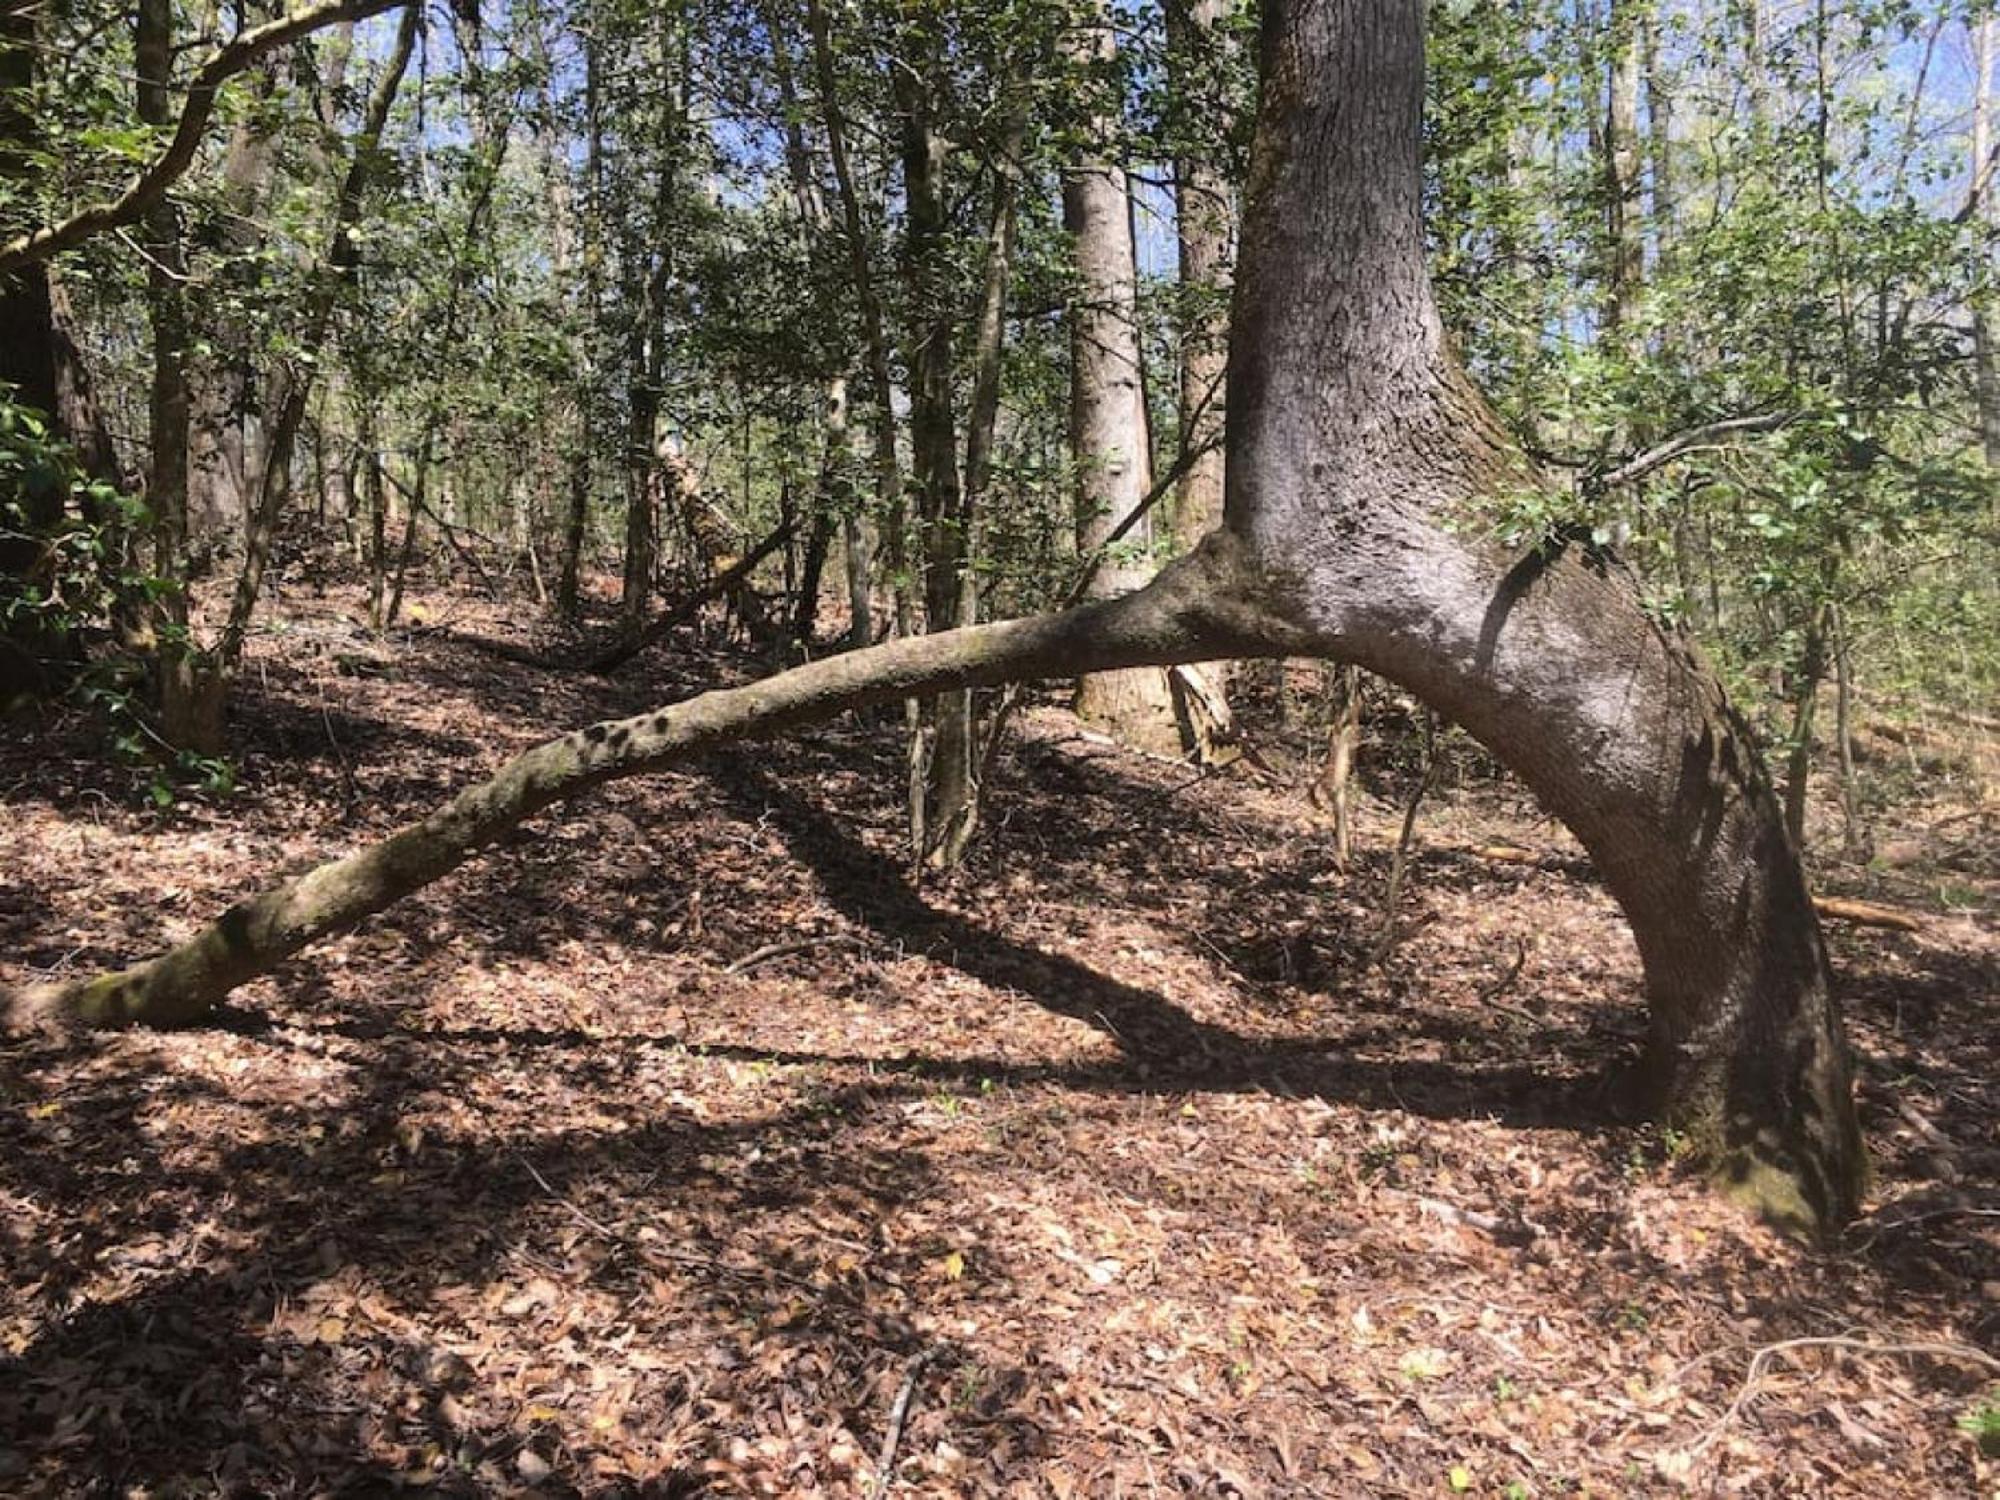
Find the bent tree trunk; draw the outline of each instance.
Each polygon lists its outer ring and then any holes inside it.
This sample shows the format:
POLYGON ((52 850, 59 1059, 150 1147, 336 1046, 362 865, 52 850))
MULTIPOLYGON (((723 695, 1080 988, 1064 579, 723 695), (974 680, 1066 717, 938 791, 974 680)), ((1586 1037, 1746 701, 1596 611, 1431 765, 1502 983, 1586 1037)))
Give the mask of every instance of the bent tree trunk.
POLYGON ((1800 864, 1751 741, 1693 648, 1643 613, 1631 583, 1613 564, 1554 551, 1502 556, 1460 523, 1482 495, 1528 477, 1447 351, 1424 273, 1418 206, 1423 0, 1281 0, 1266 8, 1262 102, 1232 326, 1227 504, 1223 528, 1140 592, 1057 616, 894 642, 546 743, 394 837, 240 904, 184 946, 120 974, 15 996, 12 1021, 183 1022, 314 939, 345 928, 449 870, 527 815, 611 778, 652 769, 719 742, 780 732, 852 707, 960 685, 1233 655, 1332 655, 1403 683, 1497 752, 1582 839, 1633 924, 1652 1008, 1650 1067, 1661 1107, 1732 1191, 1787 1224, 1826 1228, 1854 1211, 1865 1174, 1838 1011, 1800 864))

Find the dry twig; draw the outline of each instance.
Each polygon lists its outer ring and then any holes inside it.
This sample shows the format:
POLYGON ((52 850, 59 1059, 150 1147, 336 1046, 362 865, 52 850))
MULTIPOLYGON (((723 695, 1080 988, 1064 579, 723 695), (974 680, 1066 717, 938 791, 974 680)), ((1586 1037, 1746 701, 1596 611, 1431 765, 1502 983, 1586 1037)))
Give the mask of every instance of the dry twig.
POLYGON ((914 1396, 925 1369, 940 1353, 939 1346, 932 1346, 921 1351, 910 1360, 902 1383, 891 1409, 888 1426, 878 1456, 876 1479, 876 1494, 886 1494, 893 1484, 895 1459, 914 1396))
POLYGON ((1825 1348, 1858 1354, 1932 1358, 1974 1364, 2000 1376, 2000 1360, 1971 1345, 1939 1341, 1922 1341, 1881 1343, 1850 1336, 1808 1336, 1777 1341, 1756 1348, 1742 1384, 1728 1408, 1683 1455, 1690 1461, 1702 1455, 1728 1428, 1745 1408, 1768 1364, 1777 1357, 1810 1348, 1825 1348))
POLYGON ((730 975, 740 975, 763 964, 785 957, 819 948, 866 948, 865 940, 853 934, 828 934, 795 940, 783 941, 765 945, 726 966, 724 972, 730 975))

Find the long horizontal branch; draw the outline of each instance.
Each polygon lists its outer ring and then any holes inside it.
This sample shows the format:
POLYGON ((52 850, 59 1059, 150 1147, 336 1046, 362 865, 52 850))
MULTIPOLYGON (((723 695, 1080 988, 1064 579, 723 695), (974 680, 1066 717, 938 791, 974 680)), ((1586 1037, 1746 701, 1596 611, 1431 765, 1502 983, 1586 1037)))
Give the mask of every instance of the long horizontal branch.
POLYGON ((897 640, 863 651, 830 657, 752 684, 717 691, 630 718, 600 723, 545 742, 517 756, 493 776, 384 840, 234 905, 194 938, 151 960, 100 978, 36 987, 0 999, 0 1031, 54 1025, 186 1024, 198 1020, 230 991, 320 938, 339 933, 446 874, 529 816, 611 780, 653 771, 724 743, 770 736, 853 709, 959 687, 1184 661, 1221 651, 1253 649, 1242 612, 1231 609, 1230 547, 1220 538, 1133 594, 1053 615, 897 640))
POLYGON ((1790 409, 1776 412, 1718 420, 1687 429, 1638 454, 1602 476, 1600 482, 1608 487, 1629 483, 1688 453, 1727 440, 1776 432, 1800 419, 1801 413, 1790 409))
POLYGON ((55 224, 39 228, 0 245, 0 277, 75 247, 102 232, 136 222, 187 171, 198 149, 222 85, 275 50, 327 26, 364 19, 409 3, 413 0, 328 0, 246 30, 212 54, 194 74, 175 132, 165 150, 130 182, 120 196, 89 205, 55 224))

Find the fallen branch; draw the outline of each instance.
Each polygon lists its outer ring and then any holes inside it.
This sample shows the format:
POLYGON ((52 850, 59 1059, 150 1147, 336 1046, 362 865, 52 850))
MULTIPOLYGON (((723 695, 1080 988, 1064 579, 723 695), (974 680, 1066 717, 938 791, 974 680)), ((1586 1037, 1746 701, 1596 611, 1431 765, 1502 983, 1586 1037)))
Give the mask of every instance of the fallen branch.
POLYGON ((613 780, 665 768, 723 744, 767 738, 853 710, 953 688, 1254 652, 1260 643, 1214 626, 1206 603, 1235 589, 1233 552, 1220 540, 1183 558, 1138 592, 1055 615, 897 640, 872 649, 825 658, 766 679, 560 736, 524 752, 428 815, 375 843, 239 902, 186 942, 130 969, 64 984, 35 986, 0 997, 0 1031, 72 1026, 183 1025, 198 1022, 228 993, 319 939, 341 932, 448 873, 534 814, 613 780))
POLYGON ((2000 1209, 1965 1206, 1950 1206, 1907 1215, 1891 1220, 1874 1223, 1868 1234, 1853 1245, 1847 1253, 1858 1255, 1866 1253, 1886 1234, 1954 1218, 2000 1219, 2000 1209))
POLYGON ((1430 1217, 1449 1224, 1475 1229, 1503 1243, 1520 1244, 1530 1243, 1545 1233, 1541 1226, 1523 1216, 1513 1220, 1496 1215, 1470 1209, 1433 1197, 1419 1196, 1415 1200, 1421 1216, 1430 1217))
POLYGON ((1929 1341, 1881 1343, 1848 1336, 1812 1336, 1783 1340, 1761 1346, 1754 1351, 1743 1383, 1730 1405, 1700 1439, 1683 1452, 1690 1462, 1706 1451, 1741 1414, 1770 1360, 1809 1348, 1825 1348, 1863 1355, 1885 1355, 1895 1357, 1927 1357, 1977 1365, 2000 1375, 2000 1360, 1973 1345, 1929 1341))
POLYGON ((1859 926, 1913 932, 1923 931, 1923 922, 1916 916, 1902 910, 1845 898, 1815 896, 1812 903, 1820 915, 1859 926))
POLYGON ((0 247, 0 277, 72 248, 101 233, 138 221, 189 168, 199 147, 222 85, 277 49, 327 26, 358 21, 402 6, 409 0, 331 0, 248 29, 213 53, 194 74, 179 121, 166 149, 116 197, 85 207, 64 220, 16 237, 0 247))
POLYGON ((818 948, 866 948, 865 940, 854 934, 828 934, 789 941, 774 942, 759 948, 726 966, 723 972, 730 975, 740 975, 766 963, 784 957, 818 948))
POLYGON ((941 1352, 938 1346, 932 1346, 920 1352, 909 1361, 903 1381, 891 1409, 888 1426, 878 1455, 875 1494, 884 1494, 893 1486, 895 1458, 906 1423, 912 1401, 925 1369, 941 1352))

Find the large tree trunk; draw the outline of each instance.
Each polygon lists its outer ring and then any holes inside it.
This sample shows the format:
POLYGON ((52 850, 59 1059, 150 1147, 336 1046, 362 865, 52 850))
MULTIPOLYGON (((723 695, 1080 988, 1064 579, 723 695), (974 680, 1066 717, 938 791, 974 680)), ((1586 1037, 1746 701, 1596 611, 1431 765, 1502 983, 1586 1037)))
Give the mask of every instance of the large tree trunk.
MULTIPOLYGON (((1071 322, 1071 437, 1077 473, 1078 550, 1086 555, 1104 547, 1151 491, 1151 450, 1138 319, 1135 250, 1126 173, 1109 154, 1118 126, 1117 114, 1107 103, 1095 127, 1101 143, 1082 153, 1065 175, 1064 220, 1074 242, 1078 286, 1071 322)), ((1167 679, 1158 672, 1133 672, 1080 678, 1073 703, 1079 715, 1127 743, 1166 753, 1178 753, 1180 738, 1167 679)), ((1150 516, 1125 530, 1123 540, 1096 570, 1090 596, 1105 599, 1141 587, 1151 575, 1153 530, 1150 516)), ((1097 16, 1077 42, 1079 61, 1112 56, 1115 46, 1110 16, 1107 10, 1097 16)))
POLYGON ((1497 752, 1582 839, 1635 929, 1652 1013, 1650 1068, 1660 1105, 1732 1191, 1787 1224, 1827 1227, 1854 1211, 1866 1175, 1837 1008, 1800 864, 1750 737, 1691 646, 1650 619, 1621 569, 1558 550, 1506 556, 1446 525, 1524 471, 1448 351, 1425 275, 1418 150, 1422 83, 1422 0, 1280 0, 1266 9, 1258 151, 1248 198, 1231 344, 1228 495, 1224 528, 1144 590, 1059 616, 904 640, 549 741, 400 834, 235 907, 181 948, 122 973, 16 995, 8 1008, 15 1023, 50 1017, 103 1024, 195 1020, 227 990, 443 874, 531 813, 614 777, 660 767, 703 747, 814 722, 845 709, 958 685, 1228 655, 1329 654, 1403 683, 1497 752))
POLYGON ((1232 332, 1228 527, 1263 565, 1270 601, 1326 650, 1403 683, 1493 748, 1581 838, 1632 921, 1653 1012, 1649 1068, 1664 1109, 1741 1191, 1778 1216, 1819 1223, 1853 1211, 1865 1176, 1838 1011, 1799 860, 1751 738, 1692 647, 1648 617, 1622 570, 1570 554, 1500 557, 1443 528, 1495 487, 1520 480, 1514 457, 1448 352, 1425 277, 1418 172, 1422 72, 1421 1, 1297 0, 1266 15, 1262 112, 1232 332))

